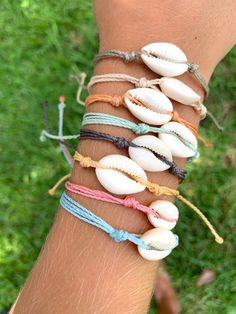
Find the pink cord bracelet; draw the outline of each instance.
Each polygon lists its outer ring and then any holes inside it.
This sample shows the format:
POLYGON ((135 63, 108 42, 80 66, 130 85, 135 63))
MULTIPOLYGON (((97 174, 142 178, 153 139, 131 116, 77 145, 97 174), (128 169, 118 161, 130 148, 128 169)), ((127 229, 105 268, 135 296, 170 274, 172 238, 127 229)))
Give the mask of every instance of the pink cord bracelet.
POLYGON ((79 185, 67 181, 65 184, 65 188, 69 191, 80 195, 94 199, 111 203, 126 206, 126 207, 136 209, 146 214, 150 214, 154 216, 155 217, 165 220, 168 222, 176 222, 176 219, 172 219, 164 217, 154 210, 154 209, 147 206, 143 205, 133 197, 129 196, 128 196, 123 199, 122 199, 115 197, 108 193, 98 190, 92 189, 79 185))

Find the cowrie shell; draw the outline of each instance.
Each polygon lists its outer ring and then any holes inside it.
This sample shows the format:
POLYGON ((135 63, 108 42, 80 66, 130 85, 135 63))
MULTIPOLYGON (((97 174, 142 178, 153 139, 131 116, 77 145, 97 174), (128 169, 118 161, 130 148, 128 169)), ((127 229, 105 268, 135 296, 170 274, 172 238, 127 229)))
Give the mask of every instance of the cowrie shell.
MULTIPOLYGON (((171 152, 173 156, 177 157, 186 158, 193 157, 196 153, 188 147, 183 143, 182 143, 180 139, 174 135, 169 134, 165 133, 159 133, 159 138, 167 145, 171 152)), ((177 122, 170 122, 160 127, 164 129, 173 131, 189 142, 197 149, 197 140, 196 138, 190 130, 185 126, 184 125, 177 122)))
POLYGON ((162 76, 173 77, 178 76, 182 74, 188 70, 187 58, 183 51, 174 44, 168 43, 158 42, 160 43, 152 43, 145 46, 141 49, 141 57, 144 63, 153 71, 158 74, 162 76))
POLYGON ((127 94, 139 102, 143 103, 144 106, 137 104, 128 98, 128 96, 124 98, 125 105, 130 112, 139 120, 152 125, 161 125, 171 120, 171 114, 166 113, 168 112, 170 113, 174 110, 171 102, 161 91, 148 88, 136 88, 128 91, 127 94))
POLYGON ((102 158, 99 163, 105 166, 110 167, 117 169, 117 170, 109 169, 103 169, 97 168, 95 170, 97 178, 103 187, 110 192, 118 195, 125 194, 124 195, 137 193, 143 191, 145 188, 145 186, 137 182, 121 172, 117 171, 118 170, 122 170, 127 172, 131 175, 136 176, 146 181, 147 177, 143 169, 139 165, 129 158, 125 156, 119 155, 109 155, 102 158))
POLYGON ((169 168, 170 166, 163 162, 154 155, 152 151, 160 154, 164 156, 169 160, 172 161, 172 155, 170 149, 158 138, 152 135, 143 135, 135 138, 132 142, 137 145, 141 146, 144 148, 129 147, 128 151, 131 159, 141 166, 144 170, 154 172, 159 171, 163 171, 169 168))
POLYGON ((141 240, 146 244, 155 248, 157 249, 145 249, 139 246, 138 245, 138 250, 141 256, 145 259, 152 261, 160 260, 164 258, 170 254, 173 248, 177 247, 177 242, 176 237, 170 230, 162 228, 153 228, 155 229, 151 229, 146 232, 141 236, 141 240))
POLYGON ((149 207, 153 209, 158 213, 159 213, 162 218, 159 218, 149 214, 147 216, 151 224, 155 227, 162 227, 170 230, 174 228, 178 220, 179 216, 179 212, 177 207, 172 203, 168 201, 164 200, 156 200, 149 205, 149 207), (174 220, 172 221, 167 221, 169 220, 174 220))
POLYGON ((198 95, 195 91, 179 80, 174 78, 170 78, 164 77, 160 79, 160 87, 163 93, 170 98, 179 102, 183 104, 188 105, 195 103, 199 103, 200 101, 200 95, 198 95))

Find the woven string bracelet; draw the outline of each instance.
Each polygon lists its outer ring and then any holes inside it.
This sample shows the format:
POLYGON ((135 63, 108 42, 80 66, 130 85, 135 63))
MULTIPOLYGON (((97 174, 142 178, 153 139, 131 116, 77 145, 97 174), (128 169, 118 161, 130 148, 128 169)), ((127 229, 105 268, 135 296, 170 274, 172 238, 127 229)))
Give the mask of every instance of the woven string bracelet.
POLYGON ((165 217, 161 215, 153 209, 147 206, 143 205, 133 197, 132 196, 128 196, 122 199, 116 197, 108 193, 98 190, 93 189, 76 184, 75 184, 68 181, 65 184, 65 188, 69 191, 74 193, 80 195, 90 198, 115 204, 138 210, 146 214, 150 214, 154 216, 155 217, 165 220, 169 222, 176 222, 176 219, 172 219, 165 217))
POLYGON ((122 170, 111 167, 108 167, 103 165, 97 161, 92 160, 90 157, 85 157, 79 153, 77 151, 74 156, 74 160, 79 162, 81 167, 90 168, 88 167, 103 169, 115 170, 122 173, 127 176, 139 183, 143 185, 152 193, 157 196, 164 195, 170 196, 174 196, 196 212, 198 214, 208 227, 214 236, 217 243, 221 244, 223 243, 223 239, 219 236, 213 226, 200 210, 194 205, 180 194, 179 191, 165 186, 160 186, 156 183, 153 183, 149 181, 146 181, 138 177, 132 175, 122 170))
POLYGON ((111 142, 117 147, 120 149, 125 149, 129 147, 141 148, 145 148, 151 151, 155 156, 157 158, 171 167, 167 170, 172 174, 178 176, 181 180, 185 179, 186 175, 186 171, 179 169, 175 162, 169 160, 164 156, 160 154, 157 153, 149 148, 142 146, 136 144, 131 141, 129 141, 122 137, 113 136, 110 134, 105 133, 92 130, 88 129, 81 129, 79 137, 81 139, 86 139, 103 140, 111 142))
MULTIPOLYGON (((127 98, 131 101, 136 105, 141 106, 148 108, 145 104, 146 103, 140 101, 133 97, 127 92, 125 95, 121 96, 100 95, 99 94, 95 95, 90 95, 86 98, 85 105, 88 106, 94 103, 99 102, 105 102, 110 104, 115 107, 124 106, 125 106, 125 102, 124 99, 127 98)), ((171 120, 182 124, 188 128, 199 140, 203 142, 206 147, 212 147, 212 144, 208 143, 204 138, 199 135, 196 127, 191 123, 184 119, 180 117, 177 111, 172 111, 174 112, 162 112, 162 114, 167 114, 171 116, 171 120)))
MULTIPOLYGON (((89 83, 88 84, 88 91, 90 91, 91 87, 96 84, 100 83, 115 82, 127 82, 131 83, 137 88, 150 88, 158 90, 157 86, 158 84, 159 86, 162 81, 162 77, 161 79, 156 79, 148 80, 148 79, 144 77, 140 78, 136 78, 125 74, 112 73, 110 74, 96 75, 91 78, 89 83)), ((188 105, 192 107, 199 112, 201 119, 204 119, 207 113, 207 109, 206 108, 202 103, 198 102, 199 103, 192 103, 188 105)))
MULTIPOLYGON (((120 149, 124 149, 129 147, 144 148, 136 144, 121 137, 116 137, 109 134, 91 130, 81 130, 81 133, 76 135, 63 135, 63 122, 65 103, 64 105, 64 98, 60 97, 61 102, 63 99, 62 107, 60 104, 58 105, 59 115, 58 128, 59 126, 58 133, 60 136, 52 134, 52 130, 49 125, 48 120, 48 104, 46 101, 43 105, 44 109, 44 118, 45 126, 46 130, 42 130, 40 138, 41 141, 45 141, 47 138, 59 141, 61 149, 63 153, 65 158, 71 167, 73 166, 73 158, 70 153, 67 147, 70 146, 68 143, 65 143, 65 140, 77 139, 84 138, 97 139, 110 141, 120 149)), ((177 165, 172 161, 169 160, 164 156, 155 152, 148 148, 145 148, 150 150, 157 158, 169 166, 168 171, 172 174, 177 176, 181 180, 185 179, 186 173, 184 170, 179 169, 177 165)), ((73 151, 76 151, 76 148, 72 147, 73 151)))
POLYGON ((132 130, 134 133, 139 134, 146 134, 150 132, 157 133, 163 133, 172 135, 177 137, 181 142, 195 153, 195 155, 193 159, 199 157, 199 153, 197 149, 189 142, 180 136, 180 135, 173 131, 162 128, 153 127, 148 125, 144 123, 141 123, 137 124, 128 120, 107 114, 95 113, 86 113, 83 118, 82 125, 82 126, 95 124, 96 125, 108 125, 126 128, 132 130))
MULTIPOLYGON (((80 134, 76 135, 67 135, 63 136, 63 141, 56 135, 54 135, 44 130, 41 133, 41 140, 43 141, 47 138, 57 140, 61 145, 63 153, 65 148, 68 146, 72 148, 75 153, 76 148, 72 146, 65 142, 65 140, 70 139, 85 139, 104 140, 113 143, 117 148, 121 149, 125 149, 129 147, 144 148, 150 150, 155 156, 157 158, 161 161, 169 166, 168 172, 178 177, 181 181, 185 179, 187 172, 179 168, 175 162, 169 160, 164 156, 154 151, 149 148, 136 144, 131 141, 129 141, 122 137, 113 136, 109 134, 88 129, 81 129, 80 134)), ((74 164, 68 163, 72 166, 74 164)))
MULTIPOLYGON (((146 64, 145 59, 143 61, 142 56, 150 57, 150 58, 155 60, 156 57, 165 62, 181 63, 183 64, 185 62, 179 62, 176 60, 170 60, 164 56, 160 55, 159 57, 157 52, 156 56, 155 53, 155 48, 149 49, 147 48, 153 44, 144 47, 139 51, 132 51, 128 52, 117 50, 109 50, 98 53, 96 57, 95 58, 95 63, 96 63, 100 60, 108 58, 118 58, 122 59, 125 63, 129 63, 135 61, 142 61, 146 64)), ((209 88, 207 83, 203 76, 202 75, 199 69, 199 65, 192 63, 188 63, 186 62, 187 67, 187 71, 193 74, 203 88, 206 94, 207 97, 209 93, 209 88)), ((158 73, 159 72, 154 70, 154 72, 158 73)), ((169 76, 167 75, 161 75, 164 76, 169 76)))
POLYGON ((102 219, 94 214, 83 206, 75 201, 71 198, 64 192, 61 197, 60 202, 61 205, 64 209, 78 218, 102 230, 108 234, 114 241, 119 242, 125 241, 127 240, 145 249, 150 249, 150 246, 146 245, 142 240, 140 240, 138 235, 130 233, 126 231, 120 230, 114 228, 102 219))
POLYGON ((61 197, 60 202, 61 206, 68 212, 73 215, 77 218, 83 221, 100 229, 109 235, 114 241, 118 242, 129 241, 137 245, 140 255, 144 258, 148 260, 158 260, 163 258, 170 254, 171 250, 178 246, 179 242, 178 236, 169 231, 168 233, 164 232, 164 234, 169 236, 169 239, 171 236, 171 249, 169 247, 170 244, 164 249, 162 241, 164 240, 160 238, 160 243, 157 242, 159 237, 163 238, 163 233, 165 229, 159 229, 159 233, 155 233, 158 229, 157 227, 148 231, 154 231, 155 236, 153 239, 153 232, 150 240, 150 233, 149 238, 150 242, 141 238, 146 234, 142 235, 136 234, 125 231, 124 230, 116 229, 109 224, 101 218, 97 216, 80 204, 71 198, 64 192, 61 197), (155 254, 153 257, 153 253, 155 254), (163 230, 161 233, 160 231, 163 230))
MULTIPOLYGON (((112 76, 113 80, 107 80, 107 82, 112 81, 114 81, 114 77, 117 78, 118 75, 119 79, 118 81, 123 81, 125 82, 126 80, 121 80, 121 77, 127 77, 128 80, 127 81, 132 83, 133 84, 137 87, 150 87, 154 89, 158 89, 157 88, 156 86, 152 84, 152 82, 156 82, 156 80, 147 80, 146 78, 142 78, 138 79, 128 75, 122 74, 106 74, 102 76, 104 77, 105 75, 106 79, 107 79, 112 76)), ((200 113, 200 119, 204 119, 206 115, 208 115, 217 128, 221 131, 225 129, 221 126, 216 117, 208 110, 206 108, 203 104, 199 103, 196 104, 190 104, 190 107, 191 106, 200 113)), ((76 80, 78 84, 77 98, 77 102, 84 107, 85 103, 81 97, 81 93, 83 89, 87 89, 89 86, 87 87, 84 83, 85 78, 87 73, 81 72, 78 77, 74 75, 70 75, 70 79, 76 80)), ((100 75, 95 77, 100 77, 100 81, 96 82, 94 82, 94 84, 102 82, 103 82, 103 80, 100 75)), ((160 80, 158 78, 158 83, 155 84, 160 84, 160 80)), ((93 81, 93 78, 90 80, 93 81)))

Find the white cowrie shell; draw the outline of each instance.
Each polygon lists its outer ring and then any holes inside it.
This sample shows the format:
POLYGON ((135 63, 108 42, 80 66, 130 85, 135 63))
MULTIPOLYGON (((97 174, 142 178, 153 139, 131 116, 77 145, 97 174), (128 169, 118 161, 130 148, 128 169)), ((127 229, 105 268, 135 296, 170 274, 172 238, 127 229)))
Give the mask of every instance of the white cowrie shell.
POLYGON ((171 101, 163 93, 158 90, 154 90, 149 88, 137 88, 128 91, 127 94, 138 101, 144 104, 144 106, 136 104, 131 100, 127 97, 124 98, 125 105, 130 112, 139 120, 152 125, 161 125, 171 120, 171 114, 167 114, 173 111, 173 107, 171 101))
POLYGON ((122 170, 127 172, 132 175, 136 176, 146 181, 147 177, 143 169, 139 165, 129 158, 125 156, 119 155, 109 155, 102 158, 99 163, 105 166, 115 168, 116 170, 110 169, 103 169, 97 168, 95 170, 97 178, 103 187, 110 192, 119 195, 124 194, 124 195, 137 193, 143 191, 145 188, 145 186, 141 184, 130 178, 124 174, 118 171, 117 170, 122 170))
POLYGON ((161 76, 174 77, 182 74, 188 70, 187 58, 183 51, 174 44, 168 43, 158 42, 160 43, 152 43, 145 46, 141 49, 141 57, 144 63, 153 71, 161 76))
MULTIPOLYGON (((170 134, 165 133, 161 133, 160 132, 159 137, 169 148, 173 156, 177 157, 186 158, 193 157, 195 154, 195 152, 189 148, 183 143, 175 136, 170 134)), ((173 131, 189 142, 197 149, 197 140, 196 138, 190 130, 185 126, 184 125, 177 122, 169 122, 161 127, 161 128, 173 131)))
POLYGON ((141 135, 143 136, 136 137, 132 142, 137 145, 144 147, 145 148, 140 148, 132 147, 130 146, 128 150, 130 158, 136 162, 138 164, 145 170, 154 172, 159 171, 163 171, 169 168, 170 166, 163 162, 154 155, 152 151, 153 151, 160 154, 164 156, 169 160, 172 161, 172 155, 169 148, 158 138, 152 135, 141 135))
POLYGON ((176 247, 177 243, 176 237, 170 230, 162 228, 153 228, 155 229, 151 229, 146 232, 141 236, 141 240, 146 244, 155 248, 157 249, 145 249, 140 246, 138 246, 138 250, 141 256, 145 259, 152 261, 160 260, 164 258, 170 254, 172 250, 172 249, 176 247))
POLYGON ((147 216, 151 224, 155 227, 162 227, 170 230, 174 228, 178 220, 179 214, 178 208, 172 203, 166 200, 156 200, 149 205, 149 207, 155 210, 162 218, 155 217, 154 215, 148 214, 147 216), (172 221, 167 221, 169 220, 174 220, 172 221))
POLYGON ((164 77, 160 79, 160 87, 163 93, 170 98, 179 102, 183 104, 188 105, 195 103, 199 103, 200 101, 200 95, 198 95, 195 91, 179 80, 174 78, 172 78, 164 77))

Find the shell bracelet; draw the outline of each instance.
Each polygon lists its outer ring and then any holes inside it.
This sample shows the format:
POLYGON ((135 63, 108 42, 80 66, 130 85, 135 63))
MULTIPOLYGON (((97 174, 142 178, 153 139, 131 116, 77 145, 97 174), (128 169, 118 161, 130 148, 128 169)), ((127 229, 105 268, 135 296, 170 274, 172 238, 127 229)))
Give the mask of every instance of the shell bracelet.
MULTIPOLYGON (((77 96, 76 98, 78 103, 83 106, 85 105, 85 101, 82 100, 81 95, 82 90, 85 89, 90 88, 93 84, 105 82, 113 82, 117 81, 124 82, 129 82, 135 85, 136 88, 148 88, 157 89, 156 84, 160 86, 160 79, 149 80, 144 77, 140 78, 139 79, 125 74, 116 74, 118 73, 94 76, 91 80, 87 87, 84 83, 86 74, 87 73, 81 72, 78 77, 72 74, 69 78, 75 80, 78 84, 77 96)), ((165 93, 168 97, 180 102, 181 99, 186 101, 187 99, 186 95, 190 96, 190 90, 192 97, 194 91, 186 85, 180 81, 175 79, 169 78, 162 78, 162 92, 167 91, 165 93), (185 96, 184 98, 183 91, 185 91, 185 96)), ((192 106, 200 114, 200 118, 204 119, 206 115, 208 115, 217 128, 222 132, 225 128, 220 124, 215 116, 209 111, 207 111, 206 107, 201 103, 199 94, 197 99, 199 99, 196 103, 192 103, 188 101, 186 104, 192 106)))
POLYGON ((165 77, 159 79, 155 79, 149 80, 143 77, 142 78, 138 78, 125 74, 113 73, 109 73, 111 74, 106 74, 93 76, 88 84, 88 90, 90 91, 91 87, 96 84, 100 83, 113 82, 128 82, 133 84, 137 88, 149 88, 159 90, 157 85, 159 85, 162 92, 168 97, 172 99, 185 105, 191 106, 200 114, 200 118, 203 119, 206 117, 207 111, 206 107, 201 103, 201 97, 192 89, 178 79, 165 77))
POLYGON ((124 62, 127 63, 134 61, 139 60, 143 61, 145 65, 149 68, 154 72, 162 76, 171 77, 178 76, 188 71, 188 72, 193 73, 196 78, 199 82, 208 96, 209 91, 208 84, 200 72, 198 64, 193 64, 189 63, 185 54, 180 48, 175 45, 171 43, 158 42, 156 43, 152 43, 145 46, 139 51, 135 51, 127 52, 116 50, 110 50, 101 52, 95 57, 95 63, 102 59, 115 57, 123 59, 124 62))
POLYGON ((135 209, 142 212, 147 215, 148 219, 154 227, 162 227, 170 230, 174 228, 178 220, 179 214, 178 208, 170 202, 165 200, 157 200, 153 202, 148 206, 143 205, 137 201, 134 197, 130 196, 126 196, 125 198, 118 198, 108 193, 98 190, 93 189, 76 184, 67 181, 65 184, 65 188, 69 191, 73 193, 97 200, 124 206, 130 208, 135 209))
POLYGON ((107 125, 121 127, 126 128, 131 130, 137 134, 146 134, 150 132, 159 134, 159 138, 163 141, 170 150, 173 156, 177 157, 186 158, 195 158, 199 157, 199 153, 197 149, 197 142, 196 138, 193 134, 188 128, 181 124, 177 122, 170 122, 164 125, 159 128, 150 126, 144 123, 137 124, 128 120, 111 115, 107 114, 95 113, 86 113, 83 118, 82 125, 83 126, 95 124, 96 125, 107 125))
POLYGON ((87 223, 92 225, 100 229, 109 235, 114 241, 118 242, 122 242, 127 240, 137 245, 140 255, 145 259, 153 261, 162 259, 169 255, 174 248, 178 245, 178 236, 174 234, 169 230, 164 228, 156 228, 149 230, 142 235, 133 234, 123 230, 116 229, 110 225, 105 221, 101 218, 97 216, 80 204, 72 199, 64 192, 60 200, 60 203, 64 210, 68 211, 71 214, 87 223))
POLYGON ((89 157, 85 157, 79 153, 77 151, 74 156, 74 160, 79 162, 82 167, 88 168, 90 167, 95 168, 95 172, 98 180, 105 189, 111 193, 119 195, 124 195, 137 193, 142 191, 146 188, 152 193, 157 196, 163 195, 174 196, 196 212, 206 224, 215 238, 215 241, 220 244, 223 243, 223 239, 219 236, 214 228, 208 220, 198 208, 180 194, 179 191, 165 186, 160 186, 156 183, 148 181, 146 174, 140 166, 132 160, 125 156, 119 155, 109 155, 104 157, 98 161, 94 161, 89 157))
POLYGON ((88 96, 85 102, 87 106, 97 102, 105 102, 110 104, 115 107, 123 106, 128 109, 131 113, 135 117, 143 122, 153 125, 159 126, 171 121, 179 122, 188 128, 197 138, 203 142, 205 146, 209 147, 213 145, 208 143, 198 134, 197 128, 191 123, 184 119, 179 116, 178 112, 173 110, 173 106, 170 100, 161 92, 157 90, 153 90, 149 88, 138 88, 136 89, 128 90, 123 96, 97 95, 92 95, 88 96))
POLYGON ((185 177, 187 173, 183 170, 179 169, 177 165, 173 162, 171 153, 168 147, 158 138, 152 135, 145 135, 137 137, 131 141, 126 140, 125 138, 121 137, 114 136, 109 134, 88 129, 81 129, 79 138, 84 139, 103 140, 111 142, 117 147, 121 149, 128 148, 128 152, 131 159, 138 163, 144 170, 154 172, 162 171, 167 170, 172 174, 178 176, 182 181, 185 177))
MULTIPOLYGON (((178 177, 181 181, 185 179, 187 172, 179 168, 176 163, 172 159, 172 155, 169 149, 161 140, 154 136, 150 135, 146 135, 140 136, 136 138, 131 141, 129 141, 122 137, 112 136, 114 135, 109 134, 88 129, 81 129, 80 134, 76 135, 63 136, 62 140, 56 135, 54 135, 45 130, 42 130, 41 135, 41 141, 45 141, 46 138, 57 140, 64 147, 71 146, 64 141, 68 139, 76 139, 81 140, 85 139, 98 140, 102 140, 107 141, 113 143, 116 147, 120 149, 124 149, 128 148, 130 158, 137 162, 144 170, 149 171, 156 172, 161 171, 168 170, 168 172, 178 177)), ((75 152, 77 148, 72 147, 73 151, 75 152)), ((69 162, 71 166, 74 164, 69 162)), ((62 148, 63 152, 65 150, 62 148)))
MULTIPOLYGON (((168 170, 172 174, 176 176, 181 180, 185 179, 186 173, 184 170, 180 169, 172 159, 172 155, 169 148, 159 139, 152 135, 146 135, 140 136, 131 141, 127 141, 124 137, 119 137, 89 129, 82 129, 78 135, 63 135, 63 122, 65 105, 63 101, 63 111, 61 112, 62 106, 58 105, 59 116, 58 127, 58 133, 60 136, 52 134, 53 132, 48 123, 48 104, 44 102, 44 110, 45 126, 46 130, 42 130, 40 138, 41 141, 45 141, 47 138, 56 140, 60 143, 60 147, 66 159, 70 166, 73 166, 73 158, 67 148, 67 146, 71 146, 64 140, 73 139, 86 139, 103 140, 111 142, 120 149, 127 149, 131 158, 139 164, 140 164, 143 169, 149 171, 161 171, 168 170)), ((76 148, 72 147, 75 152, 76 148)), ((60 97, 60 101, 63 99, 65 99, 60 97)))

